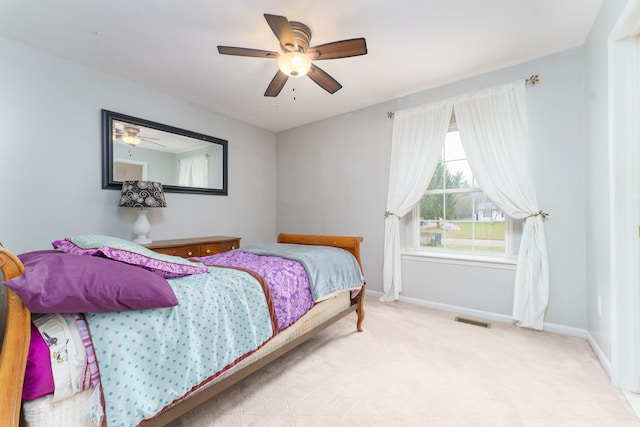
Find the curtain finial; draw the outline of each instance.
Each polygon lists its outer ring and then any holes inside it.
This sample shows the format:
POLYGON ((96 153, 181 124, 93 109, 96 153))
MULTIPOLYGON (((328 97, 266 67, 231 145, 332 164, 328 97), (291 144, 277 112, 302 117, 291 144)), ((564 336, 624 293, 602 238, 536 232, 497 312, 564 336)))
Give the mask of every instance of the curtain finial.
POLYGON ((526 84, 537 85, 535 84, 539 83, 539 75, 535 74, 537 75, 532 75, 527 79, 525 81, 526 84))

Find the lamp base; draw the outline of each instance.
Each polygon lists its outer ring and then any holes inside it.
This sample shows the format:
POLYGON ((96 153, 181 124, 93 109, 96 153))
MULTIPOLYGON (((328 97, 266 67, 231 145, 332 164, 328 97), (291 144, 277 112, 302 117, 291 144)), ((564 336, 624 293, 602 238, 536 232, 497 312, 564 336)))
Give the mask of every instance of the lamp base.
POLYGON ((139 236, 132 240, 135 243, 139 244, 144 245, 152 243, 152 240, 145 236, 139 236))
POLYGON ((147 244, 152 243, 152 240, 147 237, 151 229, 151 225, 147 217, 147 211, 141 208, 137 212, 138 216, 133 226, 133 232, 136 237, 132 241, 139 244, 147 244))

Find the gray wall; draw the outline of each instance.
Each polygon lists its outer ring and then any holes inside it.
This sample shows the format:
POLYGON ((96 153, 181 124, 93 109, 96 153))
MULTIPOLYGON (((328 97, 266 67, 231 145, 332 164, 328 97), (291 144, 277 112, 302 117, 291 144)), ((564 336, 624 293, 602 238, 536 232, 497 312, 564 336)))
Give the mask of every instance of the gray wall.
POLYGON ((101 109, 106 109, 229 140, 229 197, 170 193, 166 195, 168 208, 150 210, 149 219, 152 224, 151 239, 214 235, 231 235, 241 237, 243 244, 273 241, 276 235, 276 134, 222 116, 142 86, 88 68, 0 37, 0 95, 0 181, 1 185, 0 238, 4 246, 17 253, 50 247, 50 242, 58 238, 85 233, 107 234, 129 239, 136 214, 134 209, 118 208, 119 191, 101 189, 101 109))
POLYGON ((176 154, 168 153, 157 150, 147 149, 139 147, 132 148, 123 144, 113 144, 113 153, 114 161, 116 158, 126 160, 143 162, 147 164, 147 180, 159 182, 165 185, 170 184, 175 185, 178 181, 177 177, 176 154))
MULTIPOLYGON (((278 134, 277 151, 278 173, 278 229, 293 232, 358 234, 363 236, 363 262, 369 288, 381 292, 384 224, 392 124, 386 112, 399 110, 540 74, 540 83, 527 89, 530 132, 532 138, 534 170, 539 206, 551 215, 545 225, 550 262, 550 301, 545 322, 584 330, 587 326, 585 262, 585 192, 584 187, 583 48, 575 49, 416 94, 278 134)), ((403 260, 404 288, 403 297, 437 304, 502 315, 511 316, 514 270, 494 269, 410 260, 403 260)))
MULTIPOLYGON (((616 315, 612 310, 612 266, 610 261, 611 241, 607 232, 611 219, 608 204, 612 197, 612 190, 615 191, 615 182, 610 181, 612 176, 609 140, 609 53, 608 38, 628 0, 605 0, 585 46, 585 164, 589 173, 585 175, 586 201, 587 244, 586 249, 587 269, 588 331, 600 348, 606 358, 610 360, 612 356, 612 324, 616 315), (602 314, 598 314, 597 301, 598 296, 602 299, 602 314), (604 232, 592 232, 600 229, 604 232)), ((632 261, 637 265, 637 260, 632 261)))

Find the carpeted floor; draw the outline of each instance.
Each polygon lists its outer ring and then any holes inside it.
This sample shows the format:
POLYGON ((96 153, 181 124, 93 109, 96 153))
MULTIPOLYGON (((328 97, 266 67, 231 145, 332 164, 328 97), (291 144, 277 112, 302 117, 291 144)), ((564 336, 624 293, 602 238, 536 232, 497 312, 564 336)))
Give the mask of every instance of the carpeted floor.
POLYGON ((611 427, 640 426, 640 421, 621 392, 613 386, 587 342, 582 339, 544 332, 537 332, 495 322, 488 328, 455 322, 455 315, 401 303, 380 303, 370 296, 366 302, 366 315, 363 334, 355 332, 355 314, 346 317, 301 346, 172 424, 173 427, 228 426, 489 426, 550 426, 611 427))

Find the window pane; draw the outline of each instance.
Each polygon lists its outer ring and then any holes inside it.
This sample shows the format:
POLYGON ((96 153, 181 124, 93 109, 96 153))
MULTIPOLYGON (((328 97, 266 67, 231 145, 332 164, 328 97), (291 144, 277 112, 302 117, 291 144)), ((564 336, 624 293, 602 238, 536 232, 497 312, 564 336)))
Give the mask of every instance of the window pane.
POLYGON ((475 206, 474 202, 476 193, 460 193, 455 195, 455 204, 453 210, 453 215, 447 218, 453 220, 458 220, 471 221, 473 218, 475 206))
POLYGON ((444 173, 446 177, 446 188, 450 189, 455 188, 468 188, 471 186, 473 179, 472 174, 467 161, 465 160, 459 160, 446 162, 444 170, 444 173))
POLYGON ((437 166, 428 189, 441 189, 446 188, 450 189, 459 188, 469 188, 474 186, 474 179, 465 154, 458 132, 454 131, 447 134, 446 141, 437 166))
POLYGON ((445 195, 426 195, 421 199, 420 206, 420 240, 419 247, 442 247, 442 225, 445 214, 445 207, 446 199, 445 195))
POLYGON ((448 132, 446 137, 445 144, 445 161, 450 161, 455 160, 466 159, 466 155, 464 151, 458 131, 454 131, 452 132, 448 132))
MULTIPOLYGON (((444 218, 445 218, 445 203, 447 202, 447 198, 451 200, 451 195, 437 194, 439 195, 427 195, 423 196, 420 202, 420 211, 421 221, 428 221, 435 224, 435 222, 444 218)), ((425 226, 425 223, 420 224, 425 226)))
POLYGON ((432 249, 444 249, 468 252, 482 252, 505 253, 505 216, 482 192, 463 193, 428 195, 423 196, 420 203, 420 247, 432 249))
POLYGON ((444 189, 444 185, 445 173, 444 164, 442 156, 441 156, 439 161, 434 172, 432 179, 428 187, 428 190, 439 190, 444 189))

